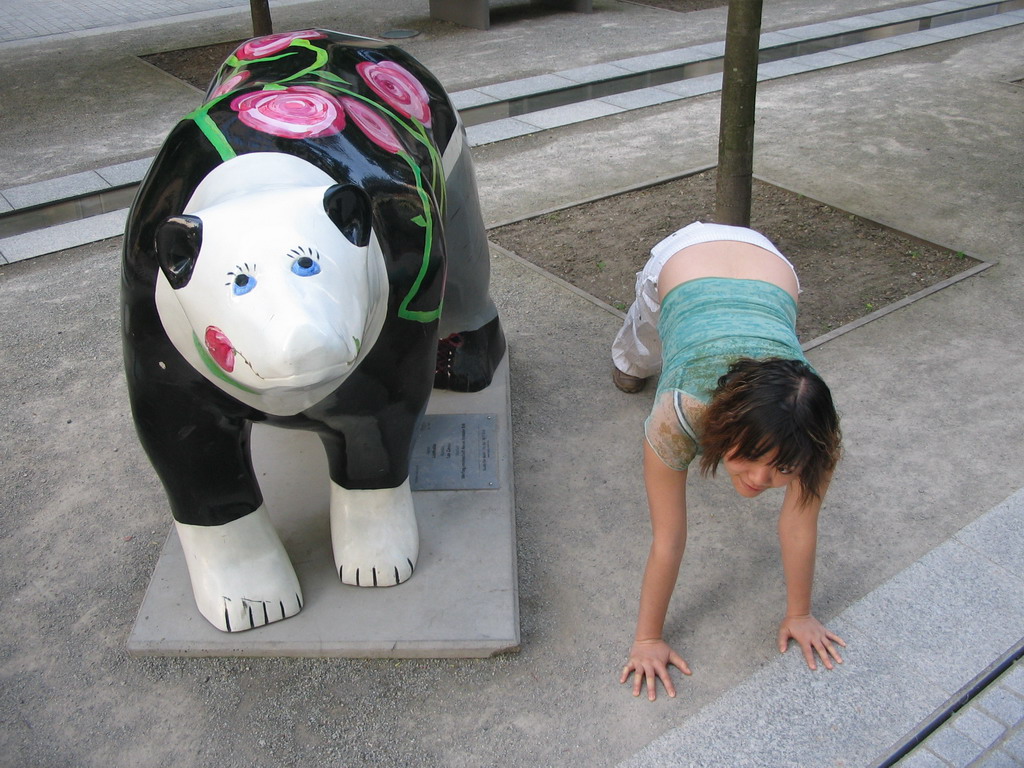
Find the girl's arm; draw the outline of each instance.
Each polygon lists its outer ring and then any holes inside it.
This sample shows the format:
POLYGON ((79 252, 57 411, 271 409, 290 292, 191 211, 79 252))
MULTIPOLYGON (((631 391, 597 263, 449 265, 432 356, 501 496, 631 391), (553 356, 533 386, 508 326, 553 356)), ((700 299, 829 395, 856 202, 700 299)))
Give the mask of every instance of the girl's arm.
POLYGON ((651 518, 653 538, 642 583, 637 629, 629 660, 622 672, 620 682, 625 682, 633 672, 633 694, 638 697, 645 677, 649 700, 656 699, 656 679, 661 680, 669 696, 675 697, 675 689, 669 674, 669 665, 673 665, 689 676, 690 671, 684 660, 662 640, 664 622, 681 563, 686 541, 686 514, 685 491, 687 472, 674 470, 665 465, 644 440, 644 477, 651 518))
POLYGON ((845 648, 845 642, 822 625, 811 613, 813 579, 816 555, 817 521, 828 480, 823 485, 820 498, 803 500, 799 481, 795 480, 787 488, 778 525, 778 532, 787 591, 787 603, 786 614, 780 626, 778 640, 780 652, 785 652, 789 639, 795 640, 801 648, 809 668, 816 669, 815 651, 827 669, 833 669, 833 660, 842 664, 842 659, 833 642, 845 648))

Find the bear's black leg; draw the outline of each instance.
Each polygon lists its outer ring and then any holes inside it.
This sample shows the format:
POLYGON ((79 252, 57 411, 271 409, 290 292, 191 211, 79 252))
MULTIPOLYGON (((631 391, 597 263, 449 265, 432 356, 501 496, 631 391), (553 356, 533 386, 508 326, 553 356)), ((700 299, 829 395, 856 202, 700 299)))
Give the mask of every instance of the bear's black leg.
POLYGON ((351 416, 335 422, 345 433, 321 433, 331 472, 331 530, 335 565, 341 582, 355 586, 392 586, 410 579, 418 557, 418 529, 408 477, 409 455, 416 420, 414 414, 393 413, 383 418, 351 416))
POLYGON ((462 392, 473 392, 481 390, 489 385, 505 351, 505 342, 499 319, 495 318, 477 330, 454 333, 439 341, 434 381, 434 388, 462 392))
MULTIPOLYGON (((129 377, 129 388, 138 434, 167 492, 198 611, 218 630, 236 632, 291 617, 302 608, 302 591, 293 567, 265 508, 252 468, 249 451, 251 423, 244 407, 212 390, 201 396, 204 383, 194 382, 189 386, 170 386, 129 377)), ((175 362, 167 362, 164 373, 176 369, 175 362)))
POLYGON ((326 450, 331 477, 331 535, 336 568, 343 583, 359 586, 391 586, 405 581, 412 575, 418 556, 418 529, 408 476, 411 451, 417 427, 430 393, 430 354, 437 327, 432 325, 418 331, 419 340, 403 350, 398 342, 384 348, 382 356, 386 364, 380 366, 380 359, 369 360, 340 388, 335 398, 306 411, 304 415, 320 424, 317 429, 326 450), (398 366, 388 353, 400 350, 398 366))
POLYGON ((263 502, 251 463, 250 452, 251 423, 240 414, 240 408, 223 407, 227 399, 213 392, 211 399, 217 402, 216 406, 181 389, 149 387, 130 382, 132 406, 139 437, 165 488, 175 521, 189 525, 214 526, 234 521, 256 510, 263 502))
POLYGON ((493 375, 505 352, 505 342, 496 307, 489 296, 490 254, 480 208, 475 176, 470 153, 466 147, 448 175, 445 220, 445 244, 448 263, 444 308, 440 326, 434 388, 466 392, 478 391, 489 385, 493 375))

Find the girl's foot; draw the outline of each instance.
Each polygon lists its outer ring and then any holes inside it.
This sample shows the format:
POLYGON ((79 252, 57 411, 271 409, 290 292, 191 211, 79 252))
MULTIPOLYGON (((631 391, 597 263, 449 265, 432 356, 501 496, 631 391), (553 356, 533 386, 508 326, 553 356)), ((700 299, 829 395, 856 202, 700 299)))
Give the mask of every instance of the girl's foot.
POLYGON ((637 393, 644 389, 648 379, 634 376, 624 373, 617 368, 613 367, 612 379, 615 386, 621 391, 628 394, 637 393))

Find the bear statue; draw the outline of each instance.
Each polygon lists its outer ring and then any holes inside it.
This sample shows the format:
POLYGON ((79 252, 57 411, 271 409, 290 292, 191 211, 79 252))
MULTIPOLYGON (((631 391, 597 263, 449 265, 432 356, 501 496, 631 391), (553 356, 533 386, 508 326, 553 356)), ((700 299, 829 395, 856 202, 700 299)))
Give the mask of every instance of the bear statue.
POLYGON ((324 446, 329 467, 331 539, 340 581, 363 587, 397 585, 412 576, 418 554, 418 534, 408 477, 411 444, 433 387, 472 392, 487 386, 506 349, 496 309, 488 294, 489 255, 468 145, 460 118, 438 81, 410 55, 380 41, 320 29, 258 37, 239 46, 215 74, 203 104, 175 125, 142 182, 128 217, 122 263, 122 328, 127 384, 137 433, 167 493, 200 614, 222 631, 240 631, 287 618, 302 608, 301 586, 265 508, 249 454, 253 422, 316 432, 324 446))

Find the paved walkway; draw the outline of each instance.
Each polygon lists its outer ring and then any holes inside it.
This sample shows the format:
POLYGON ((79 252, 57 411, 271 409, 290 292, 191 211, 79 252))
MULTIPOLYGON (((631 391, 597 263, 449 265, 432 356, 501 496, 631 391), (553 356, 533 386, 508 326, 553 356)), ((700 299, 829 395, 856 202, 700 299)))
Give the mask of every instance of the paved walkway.
MULTIPOLYGON (((624 477, 621 443, 646 406, 608 391, 603 353, 617 318, 508 255, 496 254, 495 285, 511 337, 524 648, 520 656, 480 665, 270 664, 127 662, 123 656, 126 616, 138 603, 155 555, 141 546, 166 524, 159 495, 136 449, 118 397, 106 401, 89 381, 120 381, 110 324, 110 307, 80 297, 109 290, 112 247, 34 259, 0 270, 11 457, 4 456, 4 496, 14 518, 48 546, 18 548, 9 522, 3 528, 3 610, 22 619, 18 633, 2 630, 4 754, 40 764, 261 764, 264 746, 270 764, 349 764, 828 765, 981 766, 1024 765, 1024 686, 1017 656, 1024 636, 1024 507, 1020 408, 1001 382, 1020 380, 1019 339, 1021 136, 1012 62, 1024 39, 1020 28, 989 29, 791 72, 760 89, 759 172, 807 194, 998 264, 983 274, 814 350, 846 409, 847 458, 830 496, 819 561, 818 610, 851 644, 841 672, 808 676, 795 655, 767 656, 771 624, 761 607, 778 596, 760 567, 771 552, 704 563, 687 577, 695 594, 722 595, 712 606, 681 596, 674 609, 700 618, 701 629, 675 627, 701 669, 678 700, 641 708, 606 683, 627 642, 640 560, 619 569, 622 540, 644 540, 636 479, 624 477), (112 526, 82 526, 81 499, 93 499, 96 475, 116 478, 89 516, 125 525, 144 497, 154 511, 116 531, 117 553, 94 546, 112 526), (54 345, 52 310, 74 298, 73 312, 55 322, 80 363, 48 384, 36 371, 54 345), (82 428, 90 446, 113 439, 121 453, 64 453, 82 428), (725 623, 733 629, 728 649, 715 642, 711 627, 725 623), (564 403, 558 393, 566 378, 578 382, 578 397, 564 403), (111 557, 125 588, 96 586, 109 583, 111 557), (362 691, 392 691, 386 705, 362 691), (163 722, 158 740, 151 725, 155 711, 163 722), (606 424, 590 425, 594 413, 610 414, 606 424), (83 700, 105 709, 80 712, 83 700)), ((10 86, 1 109, 0 214, 100 180, 111 187, 136 179, 173 119, 196 93, 124 58, 154 49, 147 30, 159 28, 161 49, 244 36, 247 3, 132 4, 131 17, 98 2, 55 5, 21 1, 6 3, 0 17, 0 55, 10 86), (79 60, 61 41, 84 35, 95 43, 67 83, 38 77, 53 61, 79 60), (61 134, 63 87, 73 88, 73 132, 61 134), (89 70, 130 73, 111 87, 89 70)), ((707 165, 714 143, 700 138, 716 112, 714 89, 660 102, 648 91, 611 113, 533 122, 515 136, 477 133, 481 197, 492 224, 644 182, 678 170, 707 165)), ((346 3, 347 28, 364 35, 402 26, 424 30, 407 46, 467 100, 543 77, 720 44, 722 13, 675 14, 604 0, 592 16, 509 16, 486 33, 428 21, 424 2, 346 3), (663 29, 664 42, 650 39, 652 23, 663 29)), ((770 531, 715 489, 694 492, 694 507, 722 513, 695 518, 692 552, 729 552, 770 531)), ((792 0, 766 8, 765 31, 783 35, 812 23, 849 24, 903 7, 881 2, 806 3, 792 0)), ((272 3, 285 26, 341 26, 330 3, 272 3)), ((104 231, 62 242, 50 231, 41 254, 116 234, 121 222, 113 211, 104 231)), ((936 11, 972 3, 931 2, 936 11)))
POLYGON ((0 20, 0 43, 49 37, 55 35, 73 35, 100 29, 143 24, 196 13, 226 9, 248 8, 248 3, 237 0, 134 0, 124 3, 112 3, 101 0, 76 0, 72 2, 50 2, 46 0, 5 0, 0 20))

